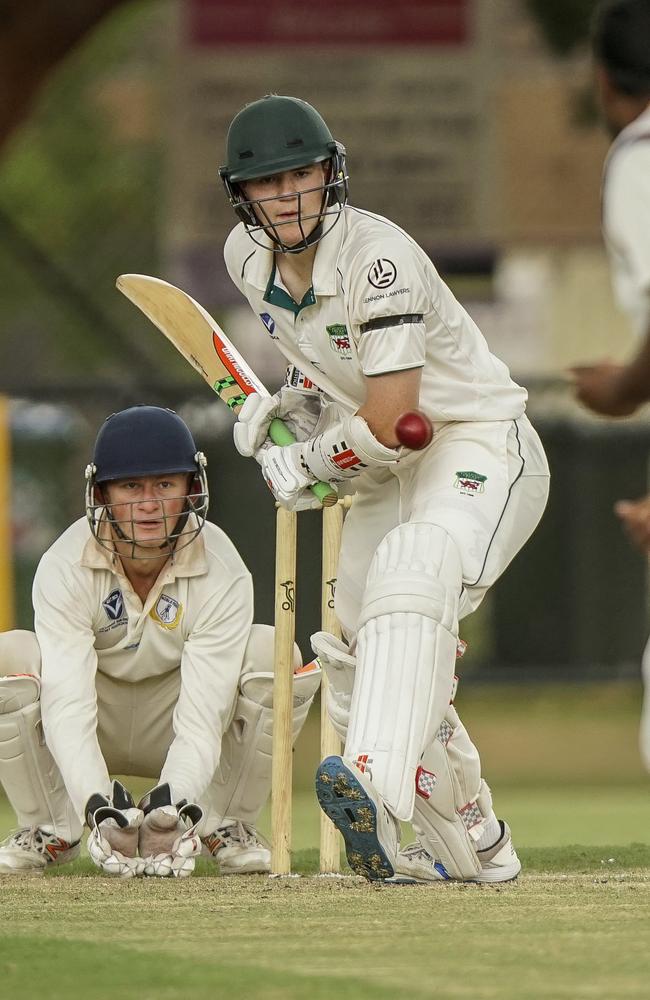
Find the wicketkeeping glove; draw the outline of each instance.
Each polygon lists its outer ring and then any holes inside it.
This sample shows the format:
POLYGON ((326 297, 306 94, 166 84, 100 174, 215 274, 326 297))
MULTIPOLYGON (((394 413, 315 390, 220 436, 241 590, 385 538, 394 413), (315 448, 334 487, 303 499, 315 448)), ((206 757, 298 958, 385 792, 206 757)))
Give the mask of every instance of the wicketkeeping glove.
POLYGON ((107 875, 123 878, 128 878, 143 874, 144 870, 144 863, 138 852, 139 829, 143 821, 143 812, 137 808, 131 795, 119 781, 114 780, 110 798, 98 793, 90 797, 85 809, 86 821, 91 831, 87 844, 89 854, 93 863, 107 875))
POLYGON ((198 805, 182 801, 174 805, 169 784, 164 783, 157 786, 144 796, 139 804, 145 816, 139 831, 139 852, 144 861, 144 874, 149 876, 168 877, 187 877, 194 871, 196 857, 201 853, 202 843, 195 829, 204 814, 198 805))

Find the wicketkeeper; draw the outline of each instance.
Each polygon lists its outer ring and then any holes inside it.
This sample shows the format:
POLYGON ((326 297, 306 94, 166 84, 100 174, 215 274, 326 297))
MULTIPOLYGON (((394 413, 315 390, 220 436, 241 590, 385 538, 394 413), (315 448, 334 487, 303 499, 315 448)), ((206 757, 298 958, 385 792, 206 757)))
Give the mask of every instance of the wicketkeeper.
MULTIPOLYGON (((84 821, 89 826, 88 851, 94 863, 108 875, 189 876, 201 851, 216 859, 222 873, 264 872, 270 869, 270 853, 254 828, 269 791, 271 771, 273 628, 253 623, 253 589, 250 574, 228 536, 206 518, 209 500, 204 458, 184 421, 170 409, 138 405, 111 415, 100 429, 86 477, 86 516, 73 523, 41 558, 32 587, 36 632, 16 631, 0 634, 0 779, 20 826, 0 847, 0 874, 36 873, 78 857, 84 821), (127 788, 110 776, 117 775, 151 776, 155 785, 137 805, 127 788)), ((317 666, 297 674, 294 683, 294 737, 300 730, 320 680, 317 666)))
POLYGON ((344 836, 350 867, 370 879, 387 879, 397 873, 425 881, 444 879, 497 881, 514 878, 521 868, 506 824, 496 818, 476 750, 452 705, 459 619, 472 612, 536 527, 548 498, 548 468, 540 440, 525 415, 526 391, 512 381, 505 365, 492 355, 475 323, 455 299, 422 249, 392 221, 349 206, 345 151, 314 107, 297 98, 270 95, 242 109, 230 125, 222 180, 240 223, 228 237, 224 255, 230 276, 290 365, 287 384, 271 401, 250 395, 235 427, 235 444, 242 454, 256 457, 277 500, 291 509, 310 502, 308 487, 320 479, 357 492, 344 527, 335 607, 349 645, 321 632, 312 638, 314 648, 331 678, 331 712, 346 740, 343 757, 326 758, 316 775, 318 800, 344 836), (434 424, 433 442, 418 452, 399 448, 394 426, 398 415, 420 407, 434 424), (289 420, 300 440, 290 447, 274 447, 266 433, 275 415, 289 420), (399 851, 400 820, 413 820, 418 842, 399 851))

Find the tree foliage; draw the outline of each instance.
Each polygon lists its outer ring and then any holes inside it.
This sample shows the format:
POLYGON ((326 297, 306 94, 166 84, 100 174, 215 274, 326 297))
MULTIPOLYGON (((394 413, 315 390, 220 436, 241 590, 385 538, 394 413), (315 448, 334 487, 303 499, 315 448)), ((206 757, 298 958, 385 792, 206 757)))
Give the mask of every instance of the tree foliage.
POLYGON ((559 56, 565 56, 569 54, 588 38, 590 20, 598 0, 525 0, 526 6, 541 28, 546 42, 551 50, 559 56))
POLYGON ((53 69, 79 42, 93 28, 110 12, 129 0, 13 0, 4 0, 1 11, 2 29, 0 36, 0 145, 4 142, 13 130, 28 116, 36 96, 53 69))

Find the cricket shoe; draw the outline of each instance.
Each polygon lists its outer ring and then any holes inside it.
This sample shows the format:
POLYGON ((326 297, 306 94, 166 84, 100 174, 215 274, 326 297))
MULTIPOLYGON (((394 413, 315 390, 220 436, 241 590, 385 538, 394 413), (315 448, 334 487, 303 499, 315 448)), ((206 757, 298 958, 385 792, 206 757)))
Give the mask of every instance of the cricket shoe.
POLYGON ((271 864, 271 852, 267 845, 252 826, 238 820, 225 819, 223 824, 213 833, 201 839, 208 854, 217 861, 222 874, 270 873, 271 864))
MULTIPOLYGON (((510 829, 506 823, 500 820, 500 835, 496 843, 487 849, 476 851, 483 870, 477 875, 464 881, 475 883, 499 883, 516 879, 521 870, 521 865, 513 845, 510 829)), ((452 877, 441 862, 432 857, 420 842, 416 841, 399 852, 397 860, 395 881, 405 882, 462 881, 452 877)))
POLYGON ((5 840, 0 846, 0 875, 42 874, 47 868, 74 860, 80 853, 80 842, 69 843, 45 828, 35 826, 20 829, 5 840))
POLYGON ((344 839, 348 863, 353 871, 371 881, 387 880, 394 875, 399 846, 400 829, 398 821, 389 811, 368 777, 352 764, 348 765, 340 756, 329 756, 321 763, 316 774, 316 793, 321 808, 340 832, 344 839))

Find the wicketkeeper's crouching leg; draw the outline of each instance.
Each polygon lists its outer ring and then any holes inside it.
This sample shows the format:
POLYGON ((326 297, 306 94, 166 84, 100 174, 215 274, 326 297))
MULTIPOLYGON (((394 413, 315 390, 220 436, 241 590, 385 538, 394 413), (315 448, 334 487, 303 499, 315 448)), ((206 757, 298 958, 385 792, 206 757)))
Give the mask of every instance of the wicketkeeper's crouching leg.
MULTIPOLYGON (((221 872, 227 874, 270 871, 270 850, 256 831, 257 819, 270 794, 272 761, 274 629, 269 626, 255 625, 252 629, 231 722, 223 738, 219 767, 211 784, 200 802, 205 814, 200 827, 206 850, 218 861, 221 872)), ((294 655, 293 736, 295 742, 303 726, 321 680, 321 669, 316 661, 303 667, 299 650, 296 645, 294 655)))
MULTIPOLYGON (((507 881, 516 877, 521 867, 513 847, 509 827, 494 816, 490 789, 481 776, 479 755, 453 705, 449 706, 440 728, 421 756, 416 778, 414 813, 411 822, 418 839, 398 852, 395 880, 433 881, 448 880, 483 882, 507 881)), ((312 635, 312 646, 328 679, 328 712, 335 728, 342 739, 346 739, 355 672, 355 659, 342 641, 324 632, 312 635)))
POLYGON ((67 862, 79 855, 82 825, 70 800, 55 761, 45 743, 41 721, 40 704, 40 650, 34 633, 20 630, 0 633, 0 782, 17 817, 18 829, 0 845, 0 874, 41 873, 50 865, 67 862))
MULTIPOLYGON (((155 786, 138 804, 120 783, 114 780, 109 794, 97 794, 86 804, 86 818, 90 831, 88 846, 91 859, 106 874, 126 878, 141 874, 184 877, 193 871, 195 858, 202 848, 218 860, 222 872, 270 871, 270 851, 257 834, 254 824, 269 795, 271 776, 272 707, 274 630, 270 626, 252 625, 230 725, 223 738, 220 766, 200 805, 173 802, 171 788, 165 783, 155 786)), ((19 829, 0 846, 0 874, 41 873, 50 865, 68 862, 79 855, 82 825, 44 738, 40 710, 40 650, 33 632, 16 631, 0 634, 0 781, 17 816, 19 829)), ((141 759, 113 758, 120 731, 111 717, 108 734, 102 727, 102 700, 98 697, 98 718, 107 746, 100 741, 110 771, 159 775, 171 738, 171 718, 178 695, 177 684, 167 684, 155 716, 162 727, 148 726, 146 717, 131 721, 142 730, 141 759)), ((317 663, 301 669, 301 658, 296 646, 294 694, 294 740, 300 732, 322 675, 317 663)), ((124 685, 105 679, 120 709, 124 685)))

